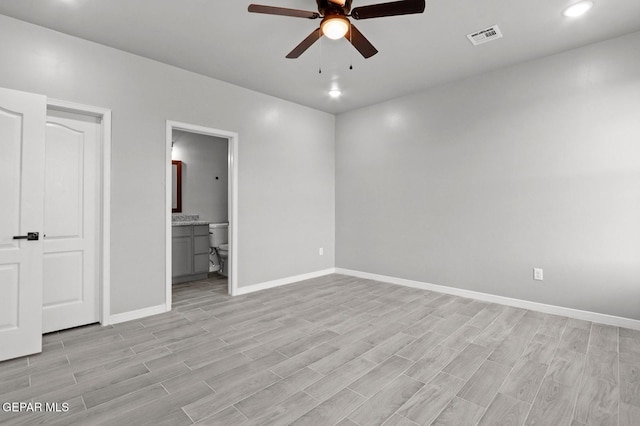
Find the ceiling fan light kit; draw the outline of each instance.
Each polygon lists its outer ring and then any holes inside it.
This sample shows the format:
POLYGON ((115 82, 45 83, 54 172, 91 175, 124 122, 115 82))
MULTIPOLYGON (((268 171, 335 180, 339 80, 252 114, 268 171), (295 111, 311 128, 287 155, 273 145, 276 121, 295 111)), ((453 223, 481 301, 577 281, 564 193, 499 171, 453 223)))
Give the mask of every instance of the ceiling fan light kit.
POLYGON ((323 35, 333 40, 337 40, 343 37, 348 33, 349 29, 350 23, 346 17, 337 15, 339 16, 329 16, 324 18, 321 24, 321 28, 323 35))
POLYGON ((349 17, 357 20, 402 15, 423 13, 426 5, 425 0, 403 0, 358 7, 351 9, 352 0, 316 0, 318 12, 262 5, 251 4, 248 8, 248 12, 312 19, 323 18, 320 27, 316 29, 285 57, 292 59, 297 58, 319 39, 323 35, 331 39, 339 39, 345 37, 361 54, 365 59, 375 55, 378 51, 354 25, 350 23, 349 17))

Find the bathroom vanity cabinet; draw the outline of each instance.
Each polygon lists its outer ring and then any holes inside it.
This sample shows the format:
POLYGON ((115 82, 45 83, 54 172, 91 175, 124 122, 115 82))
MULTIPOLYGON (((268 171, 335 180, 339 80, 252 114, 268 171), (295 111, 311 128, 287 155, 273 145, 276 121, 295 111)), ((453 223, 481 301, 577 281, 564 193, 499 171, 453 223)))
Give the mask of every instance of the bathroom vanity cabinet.
POLYGON ((203 225, 181 225, 172 227, 172 283, 178 283, 206 278, 209 270, 209 233, 208 224, 203 225))

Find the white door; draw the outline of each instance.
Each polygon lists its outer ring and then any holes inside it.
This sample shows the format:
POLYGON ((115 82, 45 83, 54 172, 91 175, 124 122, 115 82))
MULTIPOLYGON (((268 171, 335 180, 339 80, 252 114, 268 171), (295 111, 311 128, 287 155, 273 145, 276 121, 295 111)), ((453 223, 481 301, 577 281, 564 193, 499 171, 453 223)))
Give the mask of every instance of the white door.
POLYGON ((99 185, 101 124, 99 118, 54 110, 48 110, 46 132, 44 226, 44 238, 43 332, 49 332, 97 322, 99 318, 99 278, 97 245, 99 234, 99 211, 100 189, 99 185))
POLYGON ((46 97, 0 88, 0 360, 8 359, 41 352, 42 332, 42 261, 43 245, 42 240, 43 224, 44 171, 46 97), (30 233, 38 233, 38 239, 13 239, 27 236, 30 233))

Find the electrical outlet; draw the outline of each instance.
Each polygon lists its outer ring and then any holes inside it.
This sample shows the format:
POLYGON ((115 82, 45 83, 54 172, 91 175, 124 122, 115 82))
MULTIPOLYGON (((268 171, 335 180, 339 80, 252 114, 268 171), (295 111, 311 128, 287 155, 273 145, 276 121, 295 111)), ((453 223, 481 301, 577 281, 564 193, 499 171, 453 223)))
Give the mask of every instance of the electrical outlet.
POLYGON ((324 251, 322 247, 320 248, 319 249, 319 255, 321 255, 321 257, 324 253, 324 251))
POLYGON ((541 268, 534 268, 533 271, 533 279, 536 280, 542 281, 543 279, 543 269, 541 268))

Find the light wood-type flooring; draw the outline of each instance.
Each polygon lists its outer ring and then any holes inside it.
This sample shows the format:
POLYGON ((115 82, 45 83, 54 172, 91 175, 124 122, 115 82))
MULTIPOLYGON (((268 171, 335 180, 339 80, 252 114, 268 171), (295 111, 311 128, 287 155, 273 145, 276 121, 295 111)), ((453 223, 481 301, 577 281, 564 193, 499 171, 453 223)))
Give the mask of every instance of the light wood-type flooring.
POLYGON ((107 327, 93 325, 45 335, 42 354, 0 363, 0 402, 8 402, 61 403, 59 412, 13 413, 0 412, 0 423, 16 424, 79 425, 106 424, 119 425, 334 425, 533 425, 568 426, 601 425, 640 426, 640 331, 625 329, 421 290, 339 275, 331 275, 235 298, 226 295, 226 280, 217 278, 174 286, 173 312, 107 327))

